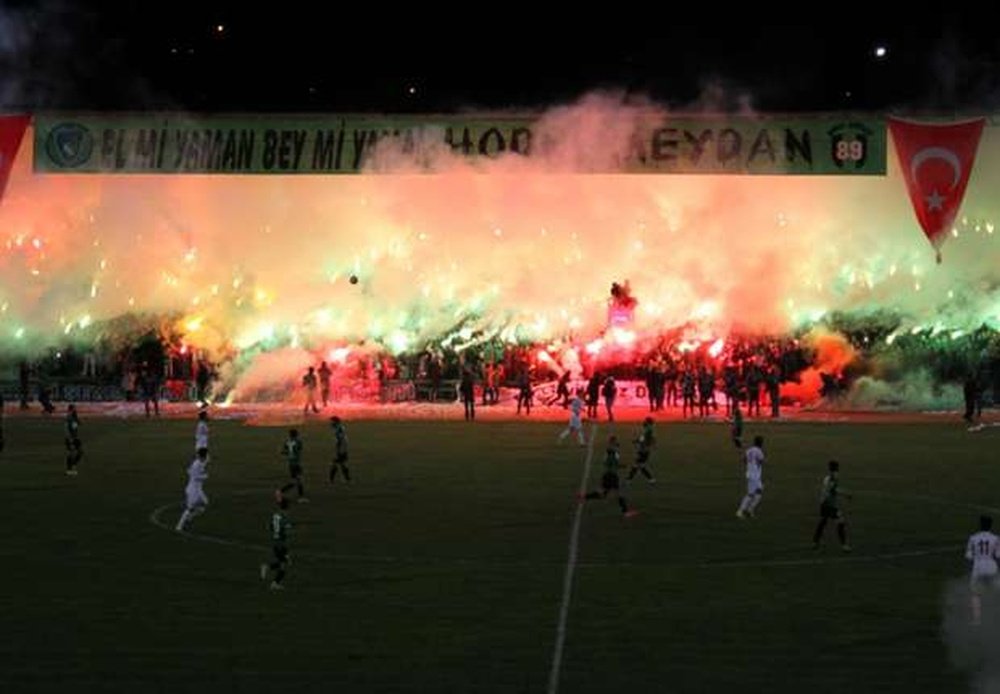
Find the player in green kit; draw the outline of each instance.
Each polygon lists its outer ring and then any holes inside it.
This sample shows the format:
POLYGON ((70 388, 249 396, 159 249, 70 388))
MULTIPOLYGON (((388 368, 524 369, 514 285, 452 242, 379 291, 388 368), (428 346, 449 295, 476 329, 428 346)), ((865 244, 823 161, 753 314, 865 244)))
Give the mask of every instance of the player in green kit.
POLYGON ((336 477, 338 470, 342 473, 347 483, 351 482, 350 470, 347 466, 348 455, 347 436, 342 422, 339 417, 335 416, 331 418, 331 425, 334 431, 336 441, 335 448, 335 456, 330 468, 329 476, 329 480, 332 484, 336 477))
POLYGON ((304 492, 304 486, 302 480, 303 469, 301 460, 303 447, 301 439, 296 429, 290 429, 288 438, 282 447, 282 452, 286 459, 289 467, 289 474, 292 481, 280 488, 280 492, 282 496, 293 488, 297 488, 298 502, 303 503, 308 502, 304 492))
POLYGON ((820 511, 820 519, 813 537, 814 548, 818 549, 827 523, 831 519, 837 522, 837 532, 842 551, 851 552, 851 547, 847 542, 846 523, 840 507, 840 498, 844 497, 850 499, 850 495, 840 488, 839 471, 839 463, 831 460, 828 464, 828 474, 824 479, 822 485, 820 511))
POLYGON ((83 453, 82 446, 82 442, 79 436, 79 431, 80 423, 74 403, 68 406, 65 427, 66 467, 66 475, 75 476, 79 473, 76 468, 82 458, 83 453))
POLYGON ((733 399, 732 406, 732 413, 731 436, 734 446, 738 449, 742 449, 743 418, 739 403, 738 397, 733 399))
POLYGON ((646 417, 643 423, 642 429, 639 435, 634 441, 636 447, 636 458, 634 463, 630 467, 627 478, 630 482, 635 476, 637 472, 641 472, 650 484, 655 484, 656 480, 647 465, 648 460, 655 443, 655 437, 653 431, 654 420, 650 417, 646 417))
POLYGON ((284 588, 283 582, 286 574, 286 569, 290 561, 287 543, 289 531, 291 524, 285 512, 288 507, 287 499, 282 498, 277 502, 278 507, 272 515, 269 528, 272 542, 273 561, 269 563, 261 563, 260 568, 260 574, 261 580, 266 580, 270 571, 273 576, 270 586, 271 590, 280 590, 284 588))
POLYGON ((601 489, 589 492, 585 494, 581 492, 578 496, 578 501, 607 498, 608 494, 613 492, 617 498, 619 507, 624 518, 628 518, 638 515, 638 511, 629 508, 626 499, 621 495, 620 482, 618 471, 620 467, 620 447, 616 435, 610 435, 607 445, 605 463, 605 471, 602 476, 601 489))

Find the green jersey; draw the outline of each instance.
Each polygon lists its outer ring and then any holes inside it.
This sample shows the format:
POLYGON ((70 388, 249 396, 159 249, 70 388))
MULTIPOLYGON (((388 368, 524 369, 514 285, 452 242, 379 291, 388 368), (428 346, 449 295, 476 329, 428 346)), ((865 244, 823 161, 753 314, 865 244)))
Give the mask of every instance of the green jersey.
POLYGON ((287 539, 288 531, 291 526, 290 522, 283 512, 278 511, 273 514, 270 525, 272 540, 275 544, 284 544, 287 539))
POLYGON ((336 439, 336 447, 335 451, 338 456, 345 455, 347 454, 347 438, 345 428, 340 422, 334 426, 334 431, 336 439))
POLYGON ((821 493, 821 504, 836 509, 839 505, 840 488, 839 487, 839 479, 836 475, 830 474, 824 478, 821 493))
POLYGON ((290 466, 301 466, 302 444, 301 439, 295 438, 289 438, 284 445, 283 452, 290 466))
POLYGON ((65 426, 66 438, 69 440, 74 440, 78 438, 79 434, 79 419, 75 413, 71 413, 66 416, 65 426))
POLYGON ((655 443, 655 438, 652 424, 644 424, 639 436, 636 440, 639 453, 648 454, 654 445, 655 443))
POLYGON ((620 466, 620 451, 618 445, 609 446, 606 452, 605 466, 606 472, 618 474, 617 473, 620 466))

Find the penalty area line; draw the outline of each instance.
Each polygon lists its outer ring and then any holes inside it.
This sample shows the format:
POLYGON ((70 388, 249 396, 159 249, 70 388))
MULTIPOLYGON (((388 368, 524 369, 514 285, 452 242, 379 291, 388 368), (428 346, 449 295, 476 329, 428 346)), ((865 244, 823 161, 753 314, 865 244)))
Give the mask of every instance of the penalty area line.
MULTIPOLYGON (((945 544, 872 554, 817 555, 813 549, 803 546, 803 552, 813 556, 766 559, 755 558, 722 560, 701 560, 655 565, 662 567, 681 570, 714 570, 756 568, 772 568, 881 562, 925 557, 961 551, 963 544, 945 544)), ((570 554, 567 564, 556 644, 558 651, 553 658, 561 658, 573 579, 576 569, 616 567, 648 567, 652 564, 623 561, 579 561, 577 553, 583 504, 578 504, 569 546, 570 554)), ((299 555, 321 559, 376 564, 404 564, 415 562, 453 563, 460 565, 478 565, 491 563, 486 557, 432 557, 424 555, 402 556, 342 554, 304 549, 299 555)), ((270 546, 186 530, 178 532, 173 525, 163 521, 162 516, 171 508, 182 509, 183 503, 168 503, 155 508, 147 518, 151 524, 170 533, 187 539, 258 552, 270 553, 270 546)), ((1000 509, 987 505, 922 495, 891 494, 866 490, 856 490, 854 494, 938 504, 1000 515, 1000 509)), ((580 491, 585 492, 596 432, 596 426, 589 444, 580 491)), ((262 493, 259 489, 230 491, 230 496, 237 496, 262 493)), ((496 563, 507 566, 537 566, 538 562, 501 562, 496 563)))
POLYGON ((179 531, 163 522, 160 517, 165 511, 173 507, 180 507, 182 504, 170 503, 161 506, 153 510, 149 517, 149 521, 154 525, 165 530, 194 539, 215 544, 263 552, 268 552, 271 548, 261 545, 207 535, 193 533, 186 531, 179 531))
MULTIPOLYGON (((151 512, 148 519, 152 525, 176 535, 193 540, 269 554, 272 550, 271 546, 237 540, 200 533, 192 532, 188 530, 177 531, 175 527, 164 522, 161 517, 168 509, 184 507, 182 503, 169 503, 158 507, 151 512)), ((353 561, 378 564, 399 564, 405 562, 405 558, 392 556, 339 554, 328 552, 307 550, 296 553, 296 556, 303 556, 329 560, 346 561, 353 561)), ((233 496, 248 493, 243 491, 232 492, 233 496)), ((250 492, 256 493, 260 490, 246 490, 250 492)))

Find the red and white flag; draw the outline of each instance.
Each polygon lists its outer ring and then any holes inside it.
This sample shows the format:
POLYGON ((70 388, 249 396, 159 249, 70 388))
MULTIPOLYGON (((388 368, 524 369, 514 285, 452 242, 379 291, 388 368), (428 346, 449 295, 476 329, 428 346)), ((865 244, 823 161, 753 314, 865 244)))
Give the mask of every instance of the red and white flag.
POLYGON ((906 185, 918 220, 927 238, 938 252, 938 262, 940 262, 940 247, 946 239, 960 207, 974 163, 978 145, 985 122, 982 118, 955 124, 924 124, 890 118, 889 125, 906 185))
POLYGON ((9 116, 0 116, 0 202, 3 196, 14 161, 26 128, 30 120, 30 116, 24 115, 11 115, 9 116))

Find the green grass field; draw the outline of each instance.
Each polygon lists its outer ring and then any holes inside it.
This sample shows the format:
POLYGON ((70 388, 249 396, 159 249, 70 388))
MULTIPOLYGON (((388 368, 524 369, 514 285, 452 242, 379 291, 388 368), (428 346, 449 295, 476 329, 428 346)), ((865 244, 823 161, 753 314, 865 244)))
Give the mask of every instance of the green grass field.
MULTIPOLYGON (((63 475, 62 419, 16 418, 6 420, 7 449, 0 455, 0 522, 5 529, 0 570, 0 692, 547 692, 585 447, 554 444, 561 423, 348 422, 354 485, 326 484, 332 433, 319 423, 302 426, 310 504, 293 504, 292 563, 285 592, 270 592, 256 570, 269 555, 267 527, 275 488, 287 480, 279 450, 286 430, 213 421, 210 508, 182 535, 174 532, 193 443, 193 421, 84 419, 85 453, 78 478, 63 475)), ((945 586, 966 576, 963 545, 984 509, 1000 505, 995 449, 1000 428, 972 435, 954 424, 749 424, 746 433, 766 436, 765 497, 755 520, 740 522, 733 514, 745 488, 742 468, 723 424, 662 424, 652 463, 660 484, 633 483, 628 495, 642 515, 623 522, 612 500, 584 504, 558 692, 968 692, 969 674, 952 666, 941 632, 945 586), (843 485, 857 494, 847 505, 853 554, 841 554, 830 526, 824 550, 811 549, 819 484, 830 456, 841 460, 843 485)), ((589 486, 597 486, 608 424, 598 425, 589 486)))

